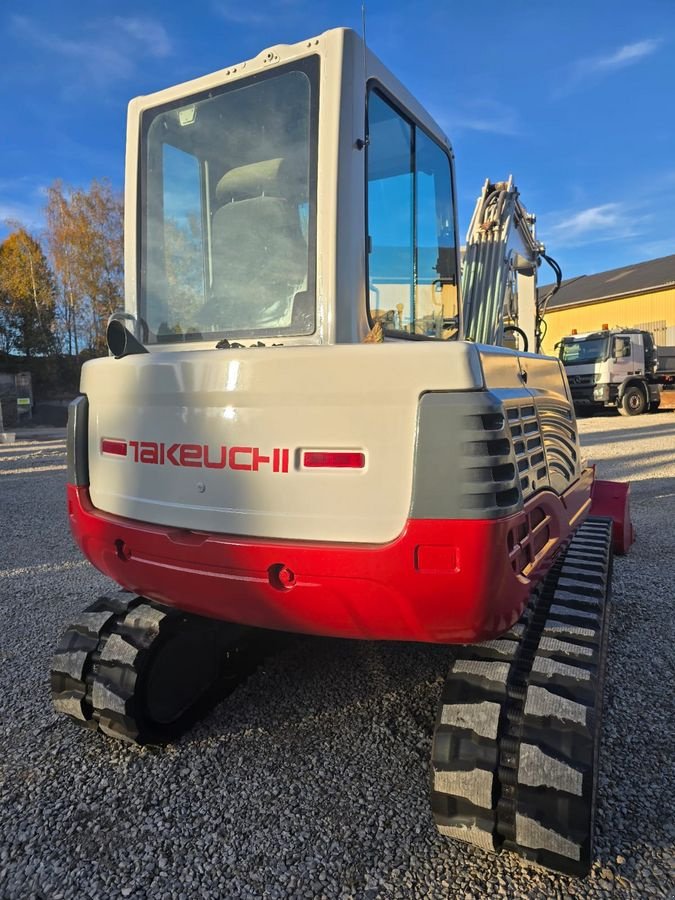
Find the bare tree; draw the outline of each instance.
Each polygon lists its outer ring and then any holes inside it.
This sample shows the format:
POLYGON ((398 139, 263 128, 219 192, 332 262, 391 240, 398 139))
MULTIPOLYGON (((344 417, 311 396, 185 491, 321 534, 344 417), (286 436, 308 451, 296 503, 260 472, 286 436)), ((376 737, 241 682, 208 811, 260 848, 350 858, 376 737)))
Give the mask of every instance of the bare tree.
POLYGON ((83 331, 86 343, 92 349, 99 352, 105 351, 105 329, 108 316, 123 303, 123 203, 121 195, 114 191, 107 180, 94 180, 87 190, 80 188, 65 188, 61 182, 55 182, 48 190, 48 200, 46 209, 47 231, 50 251, 60 284, 65 340, 70 352, 78 352, 82 347, 83 331))
POLYGON ((77 293, 77 286, 74 278, 71 260, 73 239, 73 223, 70 213, 68 200, 64 195, 62 181, 55 181, 47 190, 48 201, 45 208, 46 222, 46 234, 51 258, 61 294, 60 313, 64 335, 63 343, 69 355, 79 354, 78 335, 78 320, 82 299, 77 293))

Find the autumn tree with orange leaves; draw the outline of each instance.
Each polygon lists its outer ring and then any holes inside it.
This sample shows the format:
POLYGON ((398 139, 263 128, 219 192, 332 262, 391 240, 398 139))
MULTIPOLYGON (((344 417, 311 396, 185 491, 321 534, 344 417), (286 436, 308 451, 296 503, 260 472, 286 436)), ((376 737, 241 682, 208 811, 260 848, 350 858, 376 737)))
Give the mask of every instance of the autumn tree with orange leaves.
POLYGON ((13 353, 28 357, 49 355, 57 350, 58 344, 55 327, 57 289, 53 273, 38 241, 21 226, 17 226, 0 245, 0 351, 9 354, 13 353))

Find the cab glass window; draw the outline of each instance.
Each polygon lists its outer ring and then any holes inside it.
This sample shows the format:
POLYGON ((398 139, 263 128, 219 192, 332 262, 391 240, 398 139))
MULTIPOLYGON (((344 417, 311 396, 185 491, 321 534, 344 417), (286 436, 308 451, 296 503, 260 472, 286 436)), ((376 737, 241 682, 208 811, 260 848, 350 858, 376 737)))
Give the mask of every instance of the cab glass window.
POLYGON ((413 221, 414 179, 412 149, 412 126, 376 93, 372 93, 369 102, 368 191, 368 230, 370 306, 372 317, 391 330, 410 330, 414 304, 414 286, 412 275, 414 264, 414 228, 413 221))
POLYGON ((315 328, 316 173, 318 114, 318 58, 312 57, 145 111, 142 122, 140 189, 142 226, 141 231, 140 308, 149 343, 311 334, 315 328))
POLYGON ((456 251, 450 162, 446 152, 422 130, 397 110, 376 89, 369 93, 368 112, 368 232, 369 307, 371 318, 381 323, 386 332, 446 339, 457 335, 456 251))
POLYGON ((164 212, 163 237, 159 250, 162 254, 166 291, 166 308, 169 321, 175 324, 181 316, 184 321, 195 321, 205 296, 204 271, 205 256, 202 229, 203 224, 200 167, 196 157, 169 144, 163 143, 163 208, 164 212))

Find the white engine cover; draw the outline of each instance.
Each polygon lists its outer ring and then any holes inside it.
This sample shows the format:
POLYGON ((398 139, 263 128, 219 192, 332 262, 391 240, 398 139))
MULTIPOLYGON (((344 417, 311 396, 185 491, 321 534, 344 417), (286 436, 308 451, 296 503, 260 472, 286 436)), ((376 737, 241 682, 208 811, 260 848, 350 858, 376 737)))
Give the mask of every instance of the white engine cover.
MULTIPOLYGON (((162 351, 89 362, 84 366, 81 389, 89 399, 89 457, 90 497, 96 508, 131 519, 192 530, 265 538, 339 542, 388 542, 401 533, 410 511, 419 396, 426 392, 522 388, 520 354, 466 343, 393 342, 380 344, 162 351), (303 465, 303 451, 357 451, 366 456, 363 468, 308 468, 303 465)), ((545 360, 553 373, 554 389, 565 391, 557 360, 545 360)))

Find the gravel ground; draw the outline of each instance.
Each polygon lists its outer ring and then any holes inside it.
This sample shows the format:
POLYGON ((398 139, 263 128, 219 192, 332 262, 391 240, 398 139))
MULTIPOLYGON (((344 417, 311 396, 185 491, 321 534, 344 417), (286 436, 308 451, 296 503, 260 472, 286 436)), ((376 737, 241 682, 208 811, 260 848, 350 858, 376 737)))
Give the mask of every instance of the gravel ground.
POLYGON ((489 856, 471 847, 446 842, 435 833, 427 801, 428 763, 435 706, 450 654, 446 648, 293 638, 191 734, 159 753, 125 746, 56 718, 49 703, 49 659, 61 630, 110 583, 82 561, 69 536, 64 507, 64 440, 35 440, 0 446, 0 835, 0 897, 4 898, 383 897, 531 898, 675 896, 674 654, 675 630, 672 602, 675 494, 675 410, 633 420, 612 416, 581 420, 583 443, 602 476, 630 480, 638 543, 628 557, 616 561, 598 817, 597 860, 589 877, 580 882, 522 865, 514 855, 489 856))

